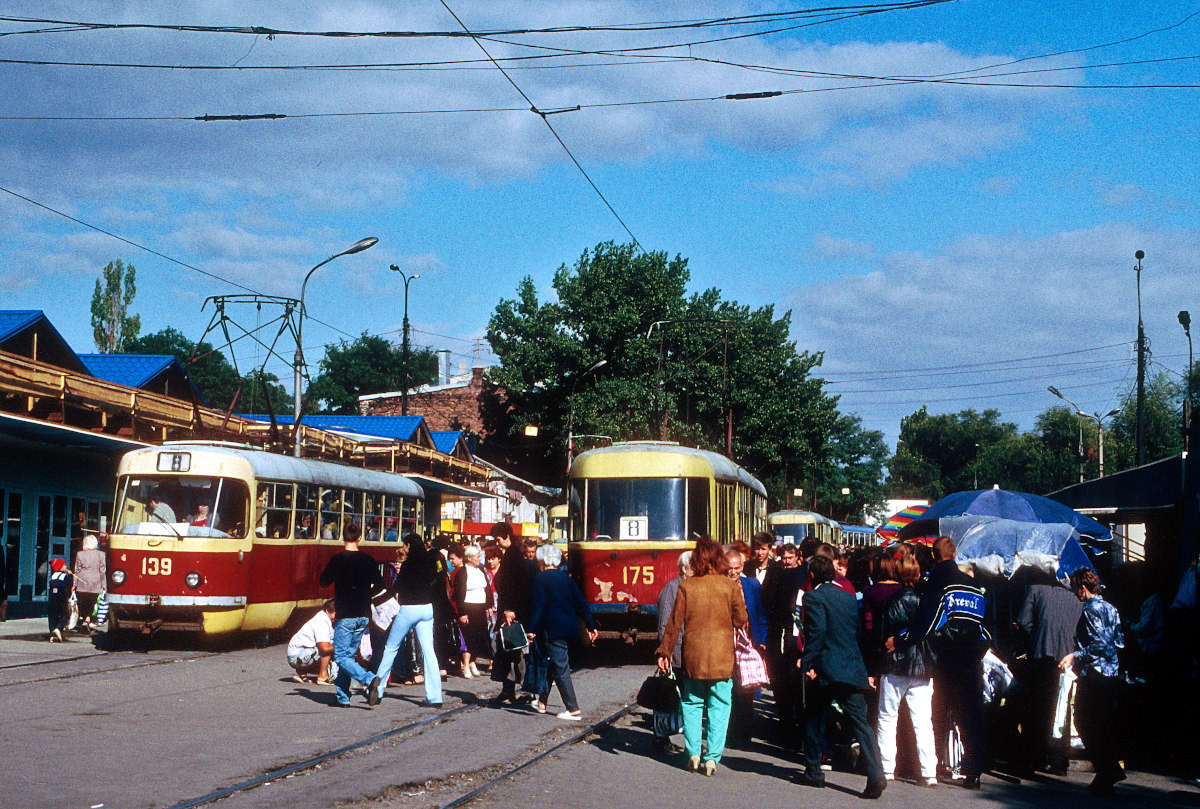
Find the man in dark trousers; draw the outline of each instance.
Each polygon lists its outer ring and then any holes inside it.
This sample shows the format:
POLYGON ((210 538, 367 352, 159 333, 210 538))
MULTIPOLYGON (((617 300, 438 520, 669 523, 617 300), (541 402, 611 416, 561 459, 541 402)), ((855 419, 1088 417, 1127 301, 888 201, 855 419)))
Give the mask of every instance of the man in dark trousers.
POLYGON ((786 543, 780 549, 780 564, 769 566, 762 588, 762 599, 768 627, 768 638, 765 658, 781 729, 787 737, 796 727, 796 714, 799 706, 801 691, 797 678, 796 661, 799 655, 795 630, 797 595, 808 579, 808 569, 800 565, 801 559, 796 547, 786 543))
POLYGON ((1075 632, 1082 610, 1082 605, 1070 589, 1062 585, 1050 574, 1034 571, 1029 574, 1031 583, 1018 617, 1018 624, 1028 635, 1030 644, 1024 677, 1025 693, 1024 711, 1021 721, 1021 759, 1018 763, 1022 776, 1049 767, 1052 773, 1065 774, 1068 758, 1065 743, 1051 750, 1051 735, 1057 695, 1059 674, 1058 661, 1075 650, 1075 632))
MULTIPOLYGON (((528 623, 532 593, 532 574, 522 541, 514 541, 512 528, 507 522, 494 524, 490 533, 505 551, 494 580, 498 613, 498 622, 503 625, 519 623, 524 626, 528 623)), ((520 701, 517 690, 524 677, 525 667, 524 653, 520 650, 506 650, 498 648, 492 670, 492 679, 501 682, 503 691, 492 700, 495 705, 520 701)))
POLYGON ((859 646, 860 622, 856 598, 834 583, 835 569, 833 560, 825 556, 816 556, 808 562, 809 579, 814 588, 804 596, 804 647, 799 665, 804 674, 815 687, 808 690, 805 708, 805 769, 799 780, 808 786, 825 787, 825 780, 821 769, 822 747, 821 741, 830 705, 836 700, 857 738, 866 767, 868 782, 860 797, 874 800, 881 796, 887 784, 882 767, 876 735, 869 722, 864 692, 870 684, 859 646))
POLYGON ((958 726, 963 749, 960 771, 964 775, 963 786, 968 789, 979 789, 983 762, 983 724, 982 659, 992 641, 984 625, 985 603, 983 591, 975 585, 973 577, 959 569, 956 562, 956 545, 949 536, 941 536, 933 545, 935 564, 931 571, 916 614, 908 631, 896 639, 896 643, 912 645, 926 640, 933 657, 933 678, 934 690, 932 717, 940 765, 945 768, 947 761, 946 751, 952 723, 958 726))
POLYGON ((349 707, 351 679, 356 680, 367 687, 368 703, 375 706, 379 701, 378 690, 373 687, 377 677, 360 666, 355 658, 363 633, 368 628, 372 596, 382 593, 385 588, 378 564, 373 557, 358 548, 361 530, 357 524, 351 523, 345 527, 343 534, 344 549, 330 558, 320 576, 319 583, 322 587, 333 586, 336 620, 334 627, 334 658, 339 669, 335 682, 337 705, 349 707))

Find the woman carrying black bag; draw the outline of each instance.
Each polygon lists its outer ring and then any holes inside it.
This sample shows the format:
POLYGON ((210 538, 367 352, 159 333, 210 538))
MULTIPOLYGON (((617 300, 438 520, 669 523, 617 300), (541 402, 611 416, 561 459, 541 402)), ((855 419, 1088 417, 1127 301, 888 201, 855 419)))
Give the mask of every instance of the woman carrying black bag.
POLYGON ((536 639, 549 658, 547 682, 538 698, 535 708, 539 713, 545 713, 551 684, 557 686, 566 709, 555 717, 569 721, 578 721, 582 718, 571 678, 568 644, 578 636, 579 619, 585 622, 589 641, 594 642, 598 634, 591 611, 578 586, 565 571, 558 569, 562 559, 562 551, 556 545, 546 544, 537 549, 536 558, 541 571, 534 580, 532 603, 529 623, 526 628, 531 641, 536 639))

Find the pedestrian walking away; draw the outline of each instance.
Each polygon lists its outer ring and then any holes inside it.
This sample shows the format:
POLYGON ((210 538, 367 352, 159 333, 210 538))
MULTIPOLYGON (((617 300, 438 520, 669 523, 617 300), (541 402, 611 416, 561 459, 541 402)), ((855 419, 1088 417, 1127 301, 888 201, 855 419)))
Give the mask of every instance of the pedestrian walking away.
POLYGON ((685 749, 689 769, 710 776, 714 774, 724 751, 731 705, 735 629, 748 626, 748 614, 740 584, 727 576, 728 564, 720 546, 707 535, 698 539, 691 558, 693 575, 681 582, 669 621, 656 652, 659 670, 669 673, 676 640, 683 633, 682 656, 684 676, 681 686, 685 749), (708 731, 702 740, 703 719, 707 712, 708 731))
POLYGON ((372 556, 358 548, 361 530, 356 523, 350 523, 343 531, 344 549, 331 557, 320 575, 319 584, 323 587, 333 586, 336 618, 334 626, 334 659, 338 668, 336 680, 336 704, 347 707, 350 703, 350 686, 353 679, 367 687, 368 703, 373 705, 378 703, 377 692, 371 688, 378 677, 367 671, 358 663, 355 657, 363 634, 368 627, 372 597, 382 594, 385 590, 378 564, 372 556))
POLYGON ((369 698, 375 705, 380 701, 398 652, 409 631, 415 628, 426 675, 424 679, 425 701, 426 706, 440 706, 443 700, 441 680, 434 642, 434 598, 444 594, 444 585, 437 566, 439 553, 426 547, 420 536, 410 532, 403 540, 409 551, 392 586, 375 600, 382 601, 395 597, 400 607, 388 633, 382 657, 377 668, 379 675, 369 691, 369 698))
POLYGON ((540 713, 546 712, 550 686, 555 684, 564 703, 565 710, 556 716, 560 719, 577 722, 582 714, 576 696, 571 676, 568 653, 569 642, 579 635, 579 620, 586 624, 589 641, 594 642, 598 634, 591 611, 578 586, 565 571, 561 571, 562 552, 556 545, 546 544, 536 549, 536 561, 541 571, 534 579, 532 601, 529 624, 526 628, 530 640, 539 639, 549 657, 549 675, 543 692, 537 696, 536 710, 540 713))

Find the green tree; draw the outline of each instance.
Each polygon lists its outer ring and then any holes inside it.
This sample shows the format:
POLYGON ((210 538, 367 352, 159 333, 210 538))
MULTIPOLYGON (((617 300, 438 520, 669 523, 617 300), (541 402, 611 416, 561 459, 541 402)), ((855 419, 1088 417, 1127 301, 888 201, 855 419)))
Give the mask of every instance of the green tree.
POLYGON ((125 265, 119 258, 106 265, 96 282, 91 305, 91 321, 97 350, 102 353, 118 353, 126 350, 127 343, 137 337, 141 327, 140 316, 127 314, 136 292, 136 271, 133 264, 125 265))
MULTIPOLYGON (((1144 459, 1148 463, 1181 453, 1183 448, 1181 406, 1186 394, 1186 382, 1174 379, 1164 371, 1149 377, 1145 387, 1144 420, 1144 459)), ((1122 405, 1105 434, 1106 474, 1132 468, 1136 462, 1136 390, 1131 389, 1122 401, 1122 405)))
MULTIPOLYGON (((732 412, 733 457, 782 493, 782 467, 786 457, 793 469, 828 461, 825 444, 837 418, 836 402, 822 392, 822 382, 809 374, 821 362, 821 355, 798 352, 788 338, 790 312, 777 319, 771 306, 754 310, 725 299, 714 288, 687 297, 687 260, 661 252, 647 253, 609 242, 584 252, 572 268, 562 264, 554 274, 555 300, 540 301, 532 278, 520 282, 515 299, 500 301, 489 323, 487 337, 501 364, 488 374, 497 396, 484 415, 492 447, 539 479, 560 482, 565 465, 569 424, 575 434, 602 435, 617 439, 667 439, 723 452, 732 412), (532 423, 540 427, 537 442, 521 444, 521 428, 532 423)), ((576 451, 592 446, 587 439, 577 442, 576 451)))
MULTIPOLYGON (((320 364, 320 373, 312 382, 308 394, 309 400, 308 411, 344 415, 357 415, 359 396, 400 390, 404 383, 402 347, 393 345, 384 338, 364 333, 349 344, 345 341, 326 347, 325 355, 320 364)), ((438 376, 437 355, 427 348, 413 350, 410 346, 409 366, 410 370, 409 389, 435 382, 438 376)))
POLYGON ((1016 424, 1000 421, 1000 412, 992 408, 979 413, 972 409, 955 414, 932 415, 924 407, 902 419, 896 452, 889 462, 887 489, 891 497, 938 499, 950 493, 975 488, 977 479, 981 485, 991 485, 981 467, 982 457, 987 448, 1006 438, 1017 436, 1016 424))
POLYGON ((161 331, 134 338, 126 343, 125 353, 172 355, 177 358, 194 384, 211 407, 224 410, 228 408, 239 388, 240 381, 237 373, 226 357, 208 342, 194 343, 173 327, 167 327, 161 331))

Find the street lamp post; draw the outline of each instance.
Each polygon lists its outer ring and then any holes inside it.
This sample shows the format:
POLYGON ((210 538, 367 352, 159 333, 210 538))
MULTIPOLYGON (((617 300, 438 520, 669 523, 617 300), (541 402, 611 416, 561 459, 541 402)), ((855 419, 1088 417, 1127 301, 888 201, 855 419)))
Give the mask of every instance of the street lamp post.
POLYGON ((309 270, 303 281, 299 307, 296 335, 296 348, 294 356, 294 390, 293 453, 295 457, 301 457, 300 429, 302 417, 302 371, 304 367, 302 328, 305 315, 305 297, 307 283, 317 269, 340 257, 361 252, 375 245, 379 240, 375 237, 369 237, 356 242, 348 248, 327 258, 309 270))
POLYGON ((607 364, 607 359, 600 359, 594 363, 585 371, 581 374, 577 374, 573 380, 568 398, 569 410, 567 451, 567 460, 566 469, 569 474, 573 459, 573 443, 574 439, 573 428, 573 424, 574 408, 573 399, 579 379, 607 364))
POLYGON ((1190 331, 1190 313, 1185 310, 1178 313, 1178 319, 1187 336, 1189 348, 1189 360, 1186 374, 1187 394, 1183 408, 1183 424, 1184 446, 1185 452, 1190 450, 1190 427, 1193 403, 1192 379, 1193 361, 1193 349, 1190 331))
POLYGON ((410 276, 404 273, 398 266, 393 264, 390 269, 400 274, 404 282, 404 305, 402 327, 402 385, 401 394, 402 416, 408 416, 409 362, 409 329, 408 306, 409 285, 411 281, 420 278, 419 274, 414 273, 410 276))
POLYGON ((1138 321, 1137 354, 1136 429, 1136 466, 1142 466, 1145 461, 1144 444, 1144 393, 1145 371, 1145 337, 1141 309, 1140 286, 1141 262, 1145 254, 1141 249, 1135 252, 1136 266, 1138 321))
POLYGON ((1084 480, 1083 461, 1082 419, 1087 418, 1096 422, 1098 433, 1098 452, 1099 478, 1104 477, 1104 440, 1103 421, 1119 413, 1119 409, 1114 409, 1102 415, 1098 412, 1088 414, 1084 412, 1073 402, 1052 386, 1047 389, 1054 395, 1070 404, 1076 410, 1076 414, 1080 419, 1080 483, 1084 480))

